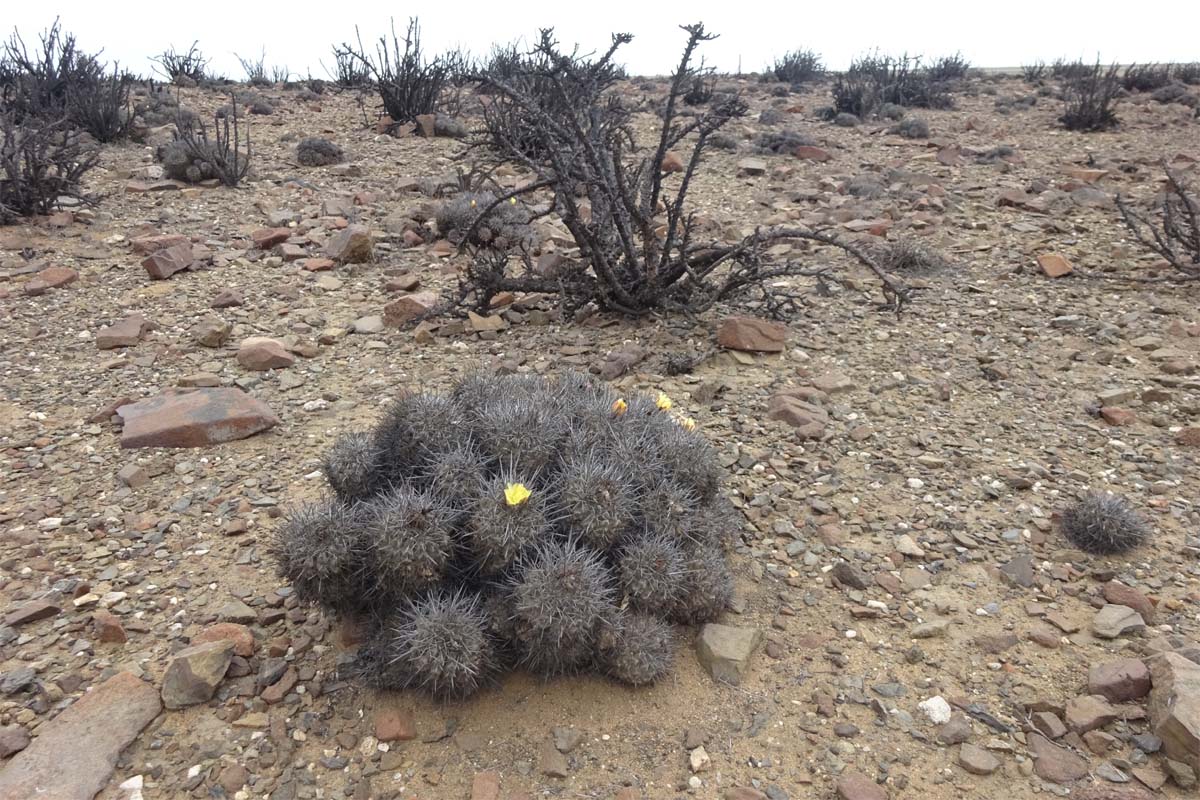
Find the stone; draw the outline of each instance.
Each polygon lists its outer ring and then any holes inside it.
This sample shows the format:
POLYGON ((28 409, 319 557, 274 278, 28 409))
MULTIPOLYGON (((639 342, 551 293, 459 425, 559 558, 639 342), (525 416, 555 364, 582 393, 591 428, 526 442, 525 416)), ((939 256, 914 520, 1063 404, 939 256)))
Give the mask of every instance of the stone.
POLYGON ((936 695, 918 703, 918 709, 924 713, 931 723, 938 725, 943 725, 949 722, 952 716, 952 711, 948 702, 941 695, 936 695))
POLYGON ((1142 617, 1131 607, 1109 603, 1103 606, 1093 619, 1090 630, 1097 636, 1107 639, 1115 639, 1126 633, 1144 630, 1146 626, 1142 617))
POLYGON ((1174 652, 1164 652, 1149 659, 1149 668, 1153 687, 1149 696, 1147 710, 1153 733, 1162 740, 1162 752, 1170 758, 1190 766, 1195 772, 1200 773, 1200 665, 1174 652))
POLYGON ((1175 440, 1180 446, 1192 448, 1200 448, 1200 427, 1185 427, 1176 434, 1175 440))
POLYGON ((287 368, 295 363, 296 357, 285 348, 282 342, 269 337, 256 337, 247 337, 240 343, 237 355, 238 363, 246 369, 254 371, 263 371, 287 368))
POLYGON ((1057 714, 1050 711, 1039 711, 1032 714, 1031 719, 1031 724, 1039 731, 1054 741, 1067 733, 1067 728, 1057 714))
POLYGON ((234 622, 219 622, 208 626, 191 639, 191 644, 196 645, 205 643, 227 641, 233 643, 233 654, 247 659, 255 655, 255 643, 253 633, 250 628, 245 625, 234 622))
POLYGON ((762 638, 762 633, 759 629, 738 627, 710 623, 703 626, 697 641, 698 659, 713 679, 722 682, 739 685, 749 669, 751 659, 762 638))
POLYGON ((35 741, 12 758, 0 773, 0 798, 42 798, 58 800, 91 800, 107 785, 121 753, 160 712, 161 704, 154 688, 128 672, 119 672, 75 701, 57 716, 40 727, 35 741))
POLYGON ((539 758, 539 770, 544 775, 556 778, 567 778, 570 773, 569 763, 566 756, 558 750, 550 739, 544 739, 538 748, 539 758))
POLYGON ((1055 783, 1069 783, 1087 775, 1089 771, 1088 761, 1064 747, 1056 745, 1040 734, 1030 733, 1026 738, 1031 753, 1034 758, 1034 770, 1039 777, 1055 783))
POLYGON ((186 236, 179 234, 165 234, 135 238, 130 243, 134 254, 146 256, 165 249, 176 246, 190 244, 190 239, 186 236))
POLYGON ((0 758, 5 759, 23 750, 30 744, 31 738, 28 731, 22 726, 14 724, 0 726, 0 758))
POLYGON ((226 289, 219 292, 210 303, 210 307, 216 309, 220 309, 240 306, 244 304, 244 298, 241 292, 235 289, 226 289))
POLYGON ((294 666, 288 666, 280 677, 261 691, 260 696, 264 702, 272 705, 280 703, 297 684, 299 680, 298 672, 294 666))
POLYGON ((963 743, 960 747, 957 763, 967 772, 977 775, 989 775, 997 770, 1001 764, 999 759, 986 750, 970 743, 963 743))
POLYGON ((1142 659, 1126 658, 1115 661, 1091 665, 1088 677, 1088 694, 1103 696, 1112 702, 1117 703, 1140 699, 1149 693, 1151 686, 1150 671, 1142 659))
POLYGON ((1136 414, 1130 410, 1118 407, 1105 406, 1100 408, 1099 413, 1102 418, 1110 425, 1117 427, 1122 427, 1134 424, 1137 420, 1136 414))
POLYGON ((4 625, 11 627, 15 627, 42 620, 58 615, 61 611, 61 606, 45 600, 36 600, 25 604, 9 612, 5 618, 4 625))
POLYGON ((142 266, 146 271, 150 278, 156 280, 163 280, 178 272, 189 269, 196 261, 191 243, 175 245, 155 252, 150 255, 141 262, 142 266))
POLYGON ((232 797, 246 784, 250 777, 250 773, 243 765, 237 764, 229 764, 222 769, 217 778, 217 782, 224 791, 226 796, 232 797))
POLYGON ((689 766, 692 773, 697 773, 708 770, 711 765, 711 759, 707 752, 703 746, 699 746, 690 751, 689 756, 689 766))
POLYGON ((551 734, 556 748, 563 753, 568 753, 574 750, 583 741, 584 735, 582 731, 576 728, 561 726, 557 726, 552 729, 551 734))
POLYGON ((233 658, 234 642, 227 640, 218 640, 191 646, 176 653, 166 671, 161 691, 164 706, 169 709, 178 709, 206 702, 212 698, 225 675, 233 658))
POLYGON ((97 349, 104 350, 135 346, 151 325, 142 314, 134 314, 113 325, 101 329, 96 336, 97 349))
MULTIPOLYGON (((1134 784, 1115 785, 1110 783, 1095 782, 1071 790, 1071 800, 1151 800, 1155 796, 1145 789, 1134 784)), ((1101 774, 1098 768, 1097 774, 1101 774)))
POLYGON ((1103 587, 1104 598, 1108 603, 1130 607, 1139 613, 1147 624, 1153 624, 1155 620, 1155 606, 1145 594, 1134 588, 1113 580, 1105 583, 1103 587))
POLYGON ((1016 557, 999 567, 1000 576, 1008 584, 1025 588, 1031 588, 1034 584, 1034 571, 1032 555, 1024 554, 1016 557))
POLYGON ((796 429, 797 436, 801 439, 816 439, 821 437, 826 429, 829 420, 828 413, 823 408, 800 399, 793 393, 785 390, 772 396, 768 403, 767 418, 780 421, 796 429))
POLYGON ((504 329, 506 325, 504 318, 498 315, 481 315, 473 311, 468 311, 468 323, 473 331, 479 332, 490 331, 498 331, 504 329))
POLYGON ((919 624, 914 626, 910 634, 913 639, 923 639, 944 637, 948 630, 950 623, 946 620, 934 620, 929 622, 919 624))
POLYGON ((950 746, 968 741, 972 734, 972 728, 970 720, 963 714, 956 713, 951 716, 950 720, 939 728, 936 737, 938 742, 950 746))
POLYGON ((830 153, 822 148, 808 145, 799 145, 792 151, 794 156, 800 159, 823 163, 829 161, 832 157, 830 153))
POLYGON ((846 561, 838 561, 830 571, 831 576, 839 583, 847 587, 860 590, 865 590, 870 586, 870 582, 866 575, 858 568, 846 561))
POLYGON ((436 306, 440 297, 433 291, 424 291, 402 296, 384 306, 384 319, 386 324, 393 327, 400 327, 409 322, 429 314, 436 306))
POLYGON ((218 348, 224 345, 232 331, 232 324, 214 315, 210 315, 203 318, 194 325, 191 330, 191 335, 194 341, 201 346, 211 348, 218 348))
POLYGON ((740 160, 737 164, 738 175, 747 176, 755 176, 764 174, 767 168, 767 164, 765 160, 757 158, 747 158, 740 160))
POLYGON ((718 343, 724 348, 742 351, 757 352, 782 352, 785 346, 788 330, 787 326, 782 323, 769 321, 746 316, 732 316, 724 319, 718 330, 718 343))
POLYGON ((404 741, 416 739, 417 733, 411 716, 394 707, 389 707, 376 712, 375 719, 375 737, 381 742, 404 741))
POLYGON ((146 400, 121 406, 117 412, 124 422, 121 439, 122 448, 155 447, 199 447, 242 439, 273 427, 279 423, 279 419, 265 403, 237 389, 229 388, 202 388, 188 391, 169 391, 146 400))
POLYGON ((365 225, 351 225, 339 232, 327 242, 324 251, 327 257, 340 264, 369 262, 373 260, 373 250, 371 232, 365 225))
POLYGON ((23 290, 27 296, 40 296, 50 289, 62 288, 78 280, 79 275, 76 270, 65 267, 49 267, 36 273, 34 277, 25 284, 23 290))
POLYGON ((101 609, 94 612, 92 619, 93 633, 99 642, 107 644, 124 644, 128 638, 127 634, 118 617, 106 610, 101 609))
POLYGON ((813 386, 819 391, 831 396, 851 392, 856 388, 854 381, 846 375, 834 372, 821 375, 813 379, 813 386))
POLYGON ((846 772, 839 777, 836 783, 836 792, 839 800, 888 800, 888 794, 885 788, 876 783, 865 775, 855 772, 846 772))
POLYGON ((1068 728, 1079 734, 1107 726, 1118 718, 1118 713, 1102 695, 1084 695, 1072 698, 1067 703, 1065 709, 1065 721, 1068 728))
POLYGON ((751 787, 739 786, 726 788, 721 795, 722 800, 771 800, 769 795, 751 787))
POLYGON ((1071 274, 1073 271, 1073 267, 1066 257, 1055 253, 1048 253, 1037 256, 1037 262, 1042 271, 1047 277, 1056 278, 1071 274))
POLYGON ((500 773, 493 771, 477 772, 473 777, 470 800, 500 800, 500 773))
POLYGON ((287 241, 291 236, 291 230, 286 227, 277 227, 273 228, 265 228, 256 230, 251 233, 251 239, 256 249, 263 250, 268 250, 287 241))
POLYGON ((353 322, 351 327, 353 332, 357 334, 369 335, 379 333, 384 330, 384 323, 382 315, 369 315, 357 319, 353 322))
POLYGON ((1164 761, 1167 772, 1174 783, 1182 789, 1188 790, 1196 786, 1198 781, 1197 774, 1199 771, 1184 763, 1167 757, 1164 761))

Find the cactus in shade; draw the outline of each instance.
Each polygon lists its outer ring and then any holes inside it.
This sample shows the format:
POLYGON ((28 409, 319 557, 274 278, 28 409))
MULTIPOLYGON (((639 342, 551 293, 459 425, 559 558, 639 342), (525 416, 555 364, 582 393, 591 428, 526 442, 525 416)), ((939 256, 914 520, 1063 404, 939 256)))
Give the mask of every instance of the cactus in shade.
POLYGON ((713 621, 727 608, 734 583, 722 549, 742 524, 740 514, 720 493, 721 469, 714 449, 664 394, 620 394, 585 373, 569 372, 556 377, 468 375, 447 394, 408 393, 390 405, 374 429, 341 434, 322 461, 333 499, 291 508, 271 547, 280 572, 302 601, 366 623, 366 637, 349 672, 380 688, 421 690, 439 698, 467 697, 508 667, 548 676, 590 669, 632 686, 653 683, 671 672, 677 641, 674 625, 713 621))
POLYGON ((1062 511, 1060 526, 1063 533, 1072 544, 1085 552, 1101 555, 1118 554, 1132 549, 1143 543, 1149 534, 1149 527, 1145 519, 1122 497, 1115 494, 1092 492, 1062 511))

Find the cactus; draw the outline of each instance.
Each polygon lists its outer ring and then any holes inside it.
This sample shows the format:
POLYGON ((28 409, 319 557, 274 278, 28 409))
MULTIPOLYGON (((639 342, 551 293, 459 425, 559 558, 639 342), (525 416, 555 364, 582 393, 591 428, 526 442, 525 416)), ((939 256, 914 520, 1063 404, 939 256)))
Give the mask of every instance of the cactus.
POLYGON ((1092 492, 1062 512, 1060 526, 1063 533, 1072 544, 1085 552, 1101 555, 1108 555, 1126 552, 1142 544, 1149 534, 1149 527, 1144 519, 1123 497, 1113 494, 1092 492))

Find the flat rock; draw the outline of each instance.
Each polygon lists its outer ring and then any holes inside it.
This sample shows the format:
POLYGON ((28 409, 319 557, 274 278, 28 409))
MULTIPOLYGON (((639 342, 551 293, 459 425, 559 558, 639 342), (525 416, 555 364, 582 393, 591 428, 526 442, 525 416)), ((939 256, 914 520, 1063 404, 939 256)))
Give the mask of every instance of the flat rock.
POLYGON ((151 325, 142 314, 134 314, 113 325, 101 329, 96 336, 97 349, 104 350, 135 346, 151 325))
POLYGON ((557 778, 567 778, 570 774, 570 767, 566 756, 558 750, 550 739, 545 739, 538 748, 539 758, 539 770, 544 775, 557 778))
POLYGON ((130 243, 134 254, 146 256, 171 247, 182 245, 190 245, 190 239, 186 236, 179 234, 162 234, 135 238, 130 243))
POLYGON ((324 253, 327 257, 338 263, 362 263, 371 261, 373 257, 372 240, 370 230, 364 225, 350 225, 331 238, 326 244, 324 253))
POLYGON ((1037 256, 1037 262, 1042 271, 1047 277, 1056 278, 1071 274, 1073 271, 1073 267, 1067 258, 1061 254, 1053 253, 1047 253, 1037 256))
POLYGON ((190 242, 171 246, 154 252, 142 261, 142 266, 152 280, 163 280, 178 272, 188 269, 195 263, 194 251, 190 242))
POLYGON ((116 411, 124 422, 121 440, 122 448, 153 447, 198 447, 242 439, 277 425, 280 421, 265 403, 237 389, 227 388, 204 388, 183 392, 170 391, 140 402, 122 405, 116 411))
POLYGON ((1155 624, 1155 606, 1145 594, 1137 589, 1114 580, 1104 584, 1103 593, 1106 601, 1111 604, 1127 606, 1138 612, 1147 624, 1155 624))
POLYGON ((193 645, 219 641, 230 641, 234 644, 233 654, 246 658, 253 657, 255 650, 255 645, 253 633, 246 625, 230 622, 218 622, 207 627, 192 639, 193 645))
POLYGON ((1065 709, 1065 721, 1068 728, 1081 735, 1089 731, 1104 727, 1116 720, 1119 716, 1116 709, 1111 706, 1106 698, 1100 695, 1085 695, 1072 698, 1067 702, 1065 709))
POLYGON ((1126 658, 1115 661, 1092 665, 1089 670, 1088 683, 1088 694, 1104 696, 1109 701, 1118 703, 1139 699, 1149 693, 1151 686, 1150 670, 1142 660, 1133 658, 1126 658))
POLYGON ((416 738, 417 732, 411 716, 398 708, 390 707, 376 712, 375 719, 375 738, 382 742, 403 741, 408 741, 416 738))
POLYGON ((431 312, 438 302, 438 295, 431 291, 423 291, 400 297, 384 306, 384 320, 389 326, 398 327, 431 312))
POLYGON ((61 612, 61 607, 55 603, 44 600, 37 600, 24 604, 9 611, 4 620, 6 626, 15 627, 49 618, 55 616, 61 612))
POLYGON ((792 392, 785 390, 772 396, 768 403, 767 418, 781 421, 795 429, 799 439, 818 439, 824 434, 829 420, 828 413, 823 408, 800 399, 792 392))
POLYGON ((248 337, 240 343, 237 356, 238 363, 246 369, 254 371, 262 371, 285 368, 294 364, 297 358, 286 349, 281 341, 268 337, 248 337))
POLYGON ((960 747, 958 758, 958 764, 969 773, 980 775, 988 775, 994 772, 1000 767, 1001 763, 999 759, 985 749, 969 743, 963 743, 960 747))
POLYGON ((0 758, 8 758, 14 754, 23 750, 30 744, 31 740, 29 732, 19 724, 0 725, 0 758))
POLYGON ((41 726, 34 742, 11 759, 0 774, 0 798, 43 798, 57 800, 92 800, 107 784, 121 752, 162 709, 158 694, 153 687, 127 672, 120 672, 84 695, 55 718, 41 726))
POLYGON ((739 685, 749 669, 751 658, 762 638, 762 632, 756 628, 746 628, 710 623, 703 626, 697 641, 698 658, 714 680, 739 685))
POLYGON ((218 640, 191 646, 176 653, 165 674, 161 691, 164 706, 169 709, 177 709, 206 702, 213 697, 231 662, 234 652, 234 642, 227 640, 218 640))
POLYGON ((719 344, 724 348, 742 351, 757 352, 782 352, 785 346, 788 329, 783 323, 769 321, 747 316, 733 316, 725 319, 719 327, 717 336, 719 344))
POLYGON ((1149 664, 1153 688, 1150 693, 1147 709, 1152 726, 1152 732, 1162 740, 1161 750, 1170 758, 1190 766, 1195 772, 1200 773, 1200 665, 1174 652, 1165 652, 1150 659, 1149 664))
POLYGON ((1099 637, 1109 639, 1115 639, 1126 633, 1144 630, 1146 626, 1145 622, 1139 613, 1128 606, 1118 605, 1109 603, 1103 606, 1093 619, 1091 626, 1092 632, 1099 637))
POLYGON ((1024 588, 1031 588, 1034 583, 1034 574, 1033 559, 1031 555, 1025 554, 1016 557, 999 567, 1000 576, 1006 583, 1024 588))
POLYGON ((1028 746, 1034 758, 1034 768, 1037 775, 1045 780, 1057 783, 1068 783, 1079 779, 1087 775, 1089 771, 1088 761, 1065 747, 1056 745, 1042 735, 1030 733, 1027 737, 1028 746))
POLYGON ((836 783, 836 789, 837 797, 841 800, 887 800, 888 794, 885 788, 876 783, 864 774, 853 772, 846 772, 839 777, 836 783))
POLYGON ((256 230, 251 233, 251 240, 256 248, 262 250, 267 250, 285 242, 291 237, 291 230, 286 227, 275 227, 273 228, 265 228, 256 230))
POLYGON ((765 160, 757 158, 744 158, 737 163, 738 174, 746 176, 757 176, 765 173, 767 168, 767 164, 765 160))
POLYGON ((29 296, 40 296, 50 289, 62 288, 78 280, 79 275, 76 270, 66 267, 49 267, 40 271, 24 285, 23 292, 29 296))

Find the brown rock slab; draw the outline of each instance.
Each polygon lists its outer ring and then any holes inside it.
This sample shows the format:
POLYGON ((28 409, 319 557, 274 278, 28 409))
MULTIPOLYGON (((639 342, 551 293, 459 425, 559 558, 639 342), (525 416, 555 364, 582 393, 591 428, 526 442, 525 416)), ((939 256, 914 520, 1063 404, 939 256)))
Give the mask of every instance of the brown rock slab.
POLYGON ((1149 693, 1151 686, 1150 670, 1142 660, 1133 658, 1126 658, 1115 661, 1091 665, 1088 677, 1088 694, 1103 696, 1109 701, 1118 703, 1139 699, 1149 693))
POLYGON ((160 280, 165 279, 176 273, 190 268, 196 261, 191 243, 176 245, 156 251, 142 261, 142 265, 151 279, 160 280))
POLYGON ((1088 763, 1085 759, 1063 746, 1058 746, 1043 736, 1030 733, 1027 738, 1029 749, 1035 760, 1034 767, 1036 774, 1043 779, 1056 783, 1070 783, 1087 775, 1089 771, 1088 763))
POLYGON ((567 757, 558 750, 550 739, 545 739, 538 748, 539 758, 539 770, 544 775, 556 778, 567 778, 570 774, 570 767, 567 757))
POLYGON ((14 754, 23 750, 29 745, 31 738, 28 731, 22 726, 14 724, 0 726, 0 758, 8 758, 14 754))
POLYGON ((697 641, 697 652, 700 663, 715 680, 735 685, 739 685, 749 670, 751 658, 762 639, 762 632, 756 628, 746 628, 710 623, 703 626, 697 641))
POLYGON ((61 612, 61 607, 54 603, 42 600, 27 603, 10 611, 5 618, 4 622, 6 626, 14 627, 46 619, 55 616, 61 612))
POLYGON ((837 779, 836 786, 836 792, 839 800, 887 800, 888 796, 886 789, 875 782, 865 775, 854 772, 846 772, 837 779))
POLYGON ((718 330, 718 344, 728 349, 755 352, 782 352, 785 346, 788 329, 783 323, 773 322, 746 316, 733 316, 725 319, 718 330))
POLYGON ((161 710, 161 703, 153 687, 127 672, 121 672, 87 693, 52 720, 41 726, 35 741, 11 759, 0 774, 0 798, 43 798, 57 800, 92 800, 107 784, 121 752, 161 710))
POLYGON ((132 250, 134 254, 146 256, 171 247, 190 244, 190 239, 186 236, 179 234, 165 234, 135 238, 131 242, 132 250))
POLYGON ((264 371, 289 367, 295 363, 296 357, 285 348, 282 342, 268 337, 249 337, 240 343, 237 356, 238 363, 244 368, 254 371, 264 371))
POLYGON ((206 702, 213 697, 232 660, 235 643, 228 640, 219 640, 191 646, 176 653, 165 674, 161 691, 163 703, 167 709, 177 709, 206 702))
POLYGON ((24 293, 29 296, 40 296, 50 289, 61 288, 78 280, 79 276, 75 270, 67 267, 50 267, 40 271, 29 281, 24 286, 24 293))
POLYGON ((95 611, 92 618, 94 634, 100 643, 113 644, 121 644, 127 641, 127 634, 118 617, 103 609, 95 611))
POLYGON ((392 301, 384 306, 384 322, 393 327, 398 327, 430 312, 436 305, 438 301, 438 295, 431 291, 425 291, 404 296, 392 301))
POLYGON ((151 325, 142 314, 133 314, 117 323, 102 329, 96 334, 96 342, 98 349, 104 350, 135 346, 151 325))
POLYGON ((327 242, 324 255, 338 263, 362 263, 371 261, 373 257, 372 239, 370 231, 365 225, 351 225, 338 233, 327 242))
POLYGON ((473 777, 470 800, 500 800, 500 773, 493 771, 477 772, 473 777))
POLYGON ((1084 695, 1072 698, 1067 703, 1065 709, 1065 721, 1068 727, 1076 733, 1083 734, 1096 729, 1102 728, 1116 720, 1119 716, 1116 709, 1111 706, 1106 698, 1100 695, 1084 695))
POLYGON ((251 240, 256 248, 262 250, 267 250, 285 242, 291 237, 291 229, 284 227, 278 227, 276 228, 267 228, 255 230, 251 234, 251 240))
POLYGON ((381 742, 402 741, 408 741, 416 738, 417 732, 411 716, 396 708, 386 708, 377 712, 375 718, 375 737, 381 742))
POLYGON ((243 295, 237 289, 226 289, 218 293, 213 299, 210 304, 211 308, 219 309, 239 306, 243 305, 244 301, 243 295))
POLYGON ((1106 406, 1101 408, 1099 412, 1101 417, 1109 424, 1118 427, 1133 425, 1137 419, 1136 414, 1130 410, 1118 407, 1110 407, 1106 406))
POLYGON ((832 156, 828 151, 818 147, 806 145, 800 145, 795 148, 793 155, 798 158, 822 163, 831 160, 832 156))
POLYGON ((796 429, 800 439, 819 439, 824 432, 828 423, 828 413, 819 406, 800 399, 791 390, 784 390, 773 395, 768 403, 767 415, 769 419, 781 421, 796 429))
POLYGON ((265 403, 234 388, 204 388, 185 392, 167 392, 146 400, 121 406, 117 412, 124 422, 121 441, 122 448, 151 447, 199 447, 242 439, 277 425, 279 420, 265 403))
POLYGON ((191 640, 193 645, 222 641, 228 641, 233 643, 233 654, 246 658, 252 657, 255 652, 255 645, 253 633, 246 625, 230 622, 220 622, 208 626, 191 640))
POLYGON ((1115 639, 1127 633, 1140 631, 1145 629, 1145 621, 1136 610, 1126 606, 1108 603, 1104 605, 1096 614, 1091 624, 1092 633, 1101 638, 1110 639, 1115 639))
POLYGON ((960 747, 958 758, 958 764, 967 772, 978 775, 988 775, 994 772, 1000 767, 1001 763, 999 759, 985 749, 969 743, 963 743, 960 747))
POLYGON ((1200 665, 1174 652, 1165 652, 1154 657, 1148 662, 1153 686, 1150 694, 1147 708, 1152 727, 1152 732, 1162 740, 1162 752, 1172 759, 1184 763, 1200 774, 1200 665))
POLYGON ((1056 278, 1071 274, 1074 271, 1072 266, 1065 256, 1055 253, 1046 253, 1038 256, 1037 259, 1038 264, 1042 271, 1047 277, 1056 278))
POLYGON ((1126 606, 1133 609, 1139 613, 1147 624, 1153 624, 1155 620, 1155 605, 1143 592, 1114 580, 1104 584, 1103 589, 1105 600, 1111 604, 1126 606))

